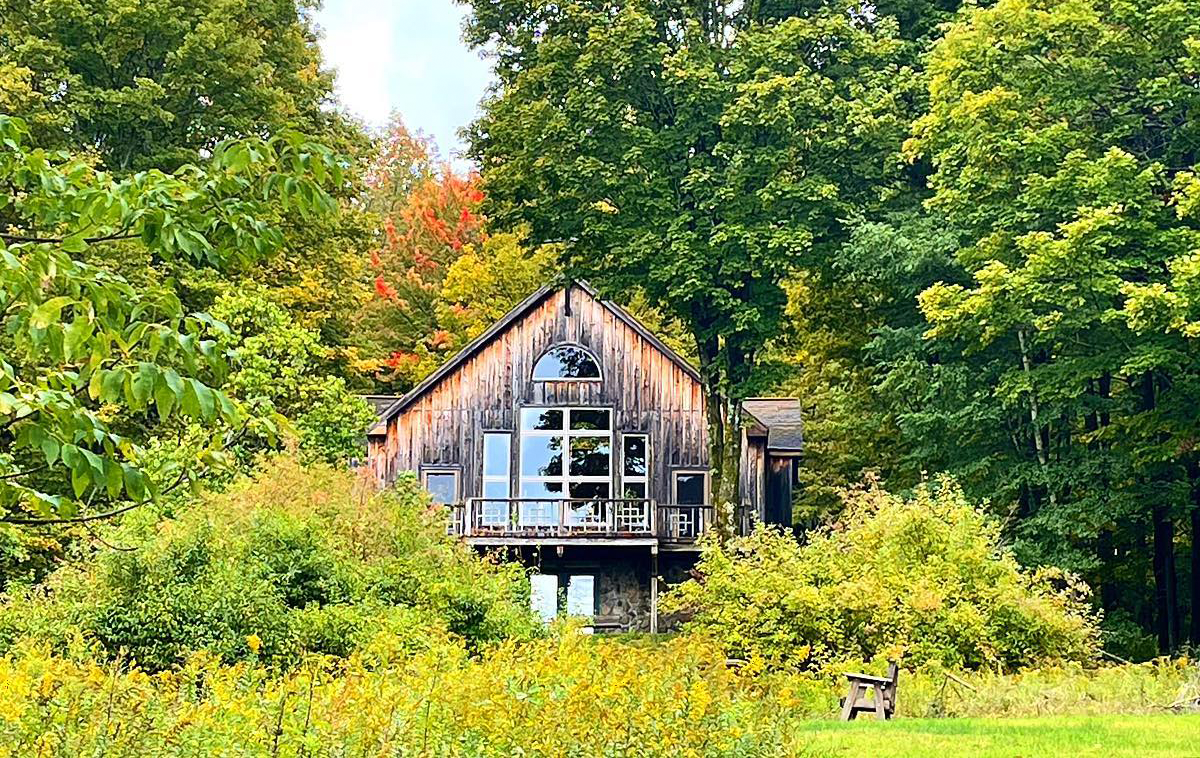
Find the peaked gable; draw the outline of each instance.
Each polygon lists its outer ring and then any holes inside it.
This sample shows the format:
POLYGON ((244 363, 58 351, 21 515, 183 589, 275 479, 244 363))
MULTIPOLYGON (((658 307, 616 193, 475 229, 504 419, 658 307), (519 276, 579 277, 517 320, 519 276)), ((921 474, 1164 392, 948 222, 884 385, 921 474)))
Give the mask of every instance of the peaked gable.
POLYGON ((468 361, 522 321, 529 318, 553 296, 563 293, 565 300, 562 310, 569 311, 585 304, 572 298, 584 299, 598 305, 631 330, 655 351, 699 385, 701 376, 694 366, 664 343, 625 309, 610 301, 601 299, 595 289, 580 280, 564 287, 544 286, 529 296, 412 389, 387 407, 373 433, 382 432, 388 420, 404 411, 450 377, 468 361))

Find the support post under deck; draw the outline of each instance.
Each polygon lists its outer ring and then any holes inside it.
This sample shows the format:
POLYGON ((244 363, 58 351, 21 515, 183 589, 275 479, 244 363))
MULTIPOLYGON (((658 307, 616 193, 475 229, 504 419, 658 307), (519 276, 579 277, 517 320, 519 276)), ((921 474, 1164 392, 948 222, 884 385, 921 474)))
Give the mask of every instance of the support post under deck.
POLYGON ((652 546, 650 560, 650 575, 649 579, 650 585, 650 632, 654 634, 658 633, 658 553, 657 546, 652 546))

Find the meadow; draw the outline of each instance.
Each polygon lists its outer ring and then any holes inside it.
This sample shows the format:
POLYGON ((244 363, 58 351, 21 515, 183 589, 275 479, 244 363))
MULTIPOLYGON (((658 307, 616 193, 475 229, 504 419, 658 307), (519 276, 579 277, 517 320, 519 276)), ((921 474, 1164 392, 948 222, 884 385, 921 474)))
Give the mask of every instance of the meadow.
POLYGON ((0 757, 281 756, 731 756, 951 755, 1185 754, 1200 717, 1183 713, 1200 698, 1200 668, 1187 658, 1163 658, 1140 664, 1106 664, 1095 654, 1093 621, 1076 604, 1002 556, 954 489, 907 499, 872 493, 837 538, 840 549, 812 553, 765 533, 754 536, 755 551, 709 547, 707 588, 679 595, 704 610, 676 633, 661 635, 587 635, 572 618, 544 627, 532 619, 524 569, 471 551, 445 534, 444 514, 408 479, 387 493, 373 494, 348 473, 283 457, 264 463, 258 474, 169 514, 145 511, 104 532, 109 548, 68 561, 41 583, 11 586, 0 606, 0 757), (898 647, 907 650, 894 721, 841 724, 836 720, 847 671, 881 672, 898 647), (768 571, 804 578, 802 602, 781 603, 771 592, 735 593, 733 587, 768 587, 768 571), (876 572, 856 555, 865 551, 887 554, 892 572, 876 572), (886 627, 855 624, 876 607, 892 608, 886 627), (863 582, 859 566, 878 579, 871 593, 843 589, 863 582), (748 634, 759 618, 772 618, 771 633, 748 634), (914 570, 948 554, 940 572, 914 570), (919 581, 919 604, 909 604, 911 580, 919 581))

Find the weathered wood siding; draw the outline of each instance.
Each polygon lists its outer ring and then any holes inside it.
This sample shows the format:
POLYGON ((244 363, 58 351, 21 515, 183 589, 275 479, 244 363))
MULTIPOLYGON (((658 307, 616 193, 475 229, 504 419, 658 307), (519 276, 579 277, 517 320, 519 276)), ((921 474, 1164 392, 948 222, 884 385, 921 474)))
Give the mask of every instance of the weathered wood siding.
MULTIPOLYGON (((671 471, 683 468, 707 468, 709 461, 702 385, 667 355, 583 289, 570 287, 570 316, 566 304, 567 293, 561 289, 551 293, 490 340, 388 422, 386 438, 373 438, 370 460, 380 481, 390 484, 402 470, 418 471, 422 466, 458 466, 463 497, 479 496, 482 486, 482 448, 484 431, 513 431, 510 472, 516 473, 519 453, 519 409, 525 406, 603 406, 614 410, 614 468, 619 468, 620 433, 646 433, 650 440, 651 472, 649 496, 665 503, 671 500, 671 471), (532 381, 533 364, 549 347, 564 343, 580 344, 593 352, 600 363, 603 381, 532 381)), ((758 472, 753 478, 761 482, 761 459, 758 472)), ((514 478, 512 493, 519 491, 514 478)))

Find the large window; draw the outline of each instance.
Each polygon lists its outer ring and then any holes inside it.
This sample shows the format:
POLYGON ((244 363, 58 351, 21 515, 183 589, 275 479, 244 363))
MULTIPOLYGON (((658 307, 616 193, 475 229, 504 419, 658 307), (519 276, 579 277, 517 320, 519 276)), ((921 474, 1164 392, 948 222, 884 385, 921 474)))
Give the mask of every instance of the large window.
POLYGON ((600 367, 593 355, 582 347, 571 345, 560 345, 548 349, 536 363, 533 372, 533 379, 539 381, 582 380, 601 380, 600 367))
MULTIPOLYGON (((597 408, 524 408, 521 412, 521 440, 519 472, 521 498, 545 498, 545 502, 523 503, 521 509, 521 524, 530 525, 554 524, 557 517, 557 501, 561 499, 608 499, 611 495, 612 471, 612 427, 610 410, 597 408)), ((568 520, 583 524, 597 512, 585 503, 573 507, 568 520)))

